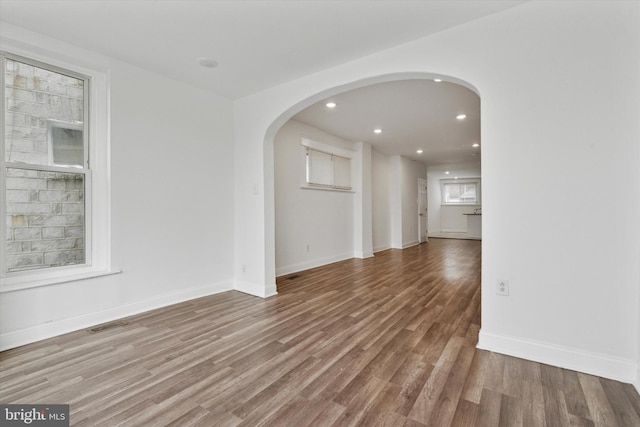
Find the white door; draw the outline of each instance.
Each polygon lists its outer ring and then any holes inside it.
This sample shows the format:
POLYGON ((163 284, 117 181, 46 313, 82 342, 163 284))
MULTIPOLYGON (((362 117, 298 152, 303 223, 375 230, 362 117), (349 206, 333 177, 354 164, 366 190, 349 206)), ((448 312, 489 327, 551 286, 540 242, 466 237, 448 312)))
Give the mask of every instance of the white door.
POLYGON ((428 241, 427 224, 427 183, 426 179, 418 178, 418 223, 419 241, 420 243, 428 241))

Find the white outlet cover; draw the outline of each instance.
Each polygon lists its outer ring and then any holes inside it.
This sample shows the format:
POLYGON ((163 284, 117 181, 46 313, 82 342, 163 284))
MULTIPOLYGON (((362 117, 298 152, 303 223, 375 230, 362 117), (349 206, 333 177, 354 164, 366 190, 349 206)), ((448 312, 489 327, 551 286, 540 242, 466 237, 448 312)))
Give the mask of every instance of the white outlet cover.
POLYGON ((509 282, 506 280, 497 280, 496 283, 496 294, 498 295, 505 296, 509 296, 509 282))

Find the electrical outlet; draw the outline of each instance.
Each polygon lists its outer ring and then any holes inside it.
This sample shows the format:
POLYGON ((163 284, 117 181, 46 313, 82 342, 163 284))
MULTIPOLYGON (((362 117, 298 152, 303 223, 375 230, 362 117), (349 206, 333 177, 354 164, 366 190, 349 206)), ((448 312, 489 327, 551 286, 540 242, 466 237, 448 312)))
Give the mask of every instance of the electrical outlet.
POLYGON ((496 285, 497 283, 496 294, 498 295, 505 296, 509 296, 509 282, 505 280, 497 280, 496 285))
POLYGON ((246 263, 245 265, 244 263, 242 266, 242 272, 245 273, 246 273, 247 267, 246 263))
POLYGON ((308 243, 306 246, 306 252, 310 252, 310 246, 308 243))

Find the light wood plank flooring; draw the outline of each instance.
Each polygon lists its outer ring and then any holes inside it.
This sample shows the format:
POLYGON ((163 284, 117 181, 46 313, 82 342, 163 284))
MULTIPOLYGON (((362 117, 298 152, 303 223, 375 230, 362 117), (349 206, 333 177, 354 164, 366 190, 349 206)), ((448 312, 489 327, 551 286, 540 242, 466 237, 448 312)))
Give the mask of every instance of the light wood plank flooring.
POLYGON ((432 239, 427 243, 404 250, 388 250, 366 260, 349 260, 278 279, 279 296, 264 300, 233 291, 198 299, 125 319, 120 323, 97 332, 80 331, 1 353, 0 403, 69 403, 72 426, 338 426, 349 425, 374 426, 640 426, 640 398, 631 385, 475 349, 480 321, 480 241, 432 239))

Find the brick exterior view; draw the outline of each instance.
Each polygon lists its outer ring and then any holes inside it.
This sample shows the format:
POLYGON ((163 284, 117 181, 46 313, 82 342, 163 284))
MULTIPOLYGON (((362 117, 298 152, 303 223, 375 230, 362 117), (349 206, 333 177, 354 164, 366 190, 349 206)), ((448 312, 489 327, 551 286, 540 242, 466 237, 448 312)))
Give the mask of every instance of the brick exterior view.
MULTIPOLYGON (((14 271, 66 265, 81 264, 85 263, 85 202, 85 175, 70 168, 68 172, 24 169, 17 165, 6 168, 6 234, 7 271, 14 271)), ((10 162, 21 162, 33 165, 51 165, 48 135, 48 120, 77 124, 84 120, 83 80, 14 61, 8 60, 5 72, 5 112, 5 159, 10 162)))

